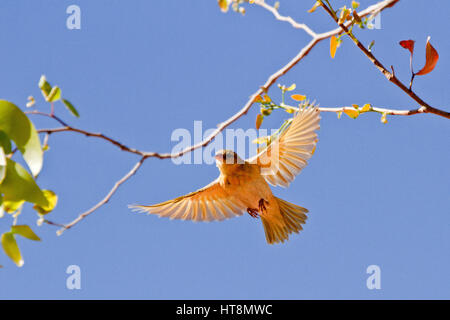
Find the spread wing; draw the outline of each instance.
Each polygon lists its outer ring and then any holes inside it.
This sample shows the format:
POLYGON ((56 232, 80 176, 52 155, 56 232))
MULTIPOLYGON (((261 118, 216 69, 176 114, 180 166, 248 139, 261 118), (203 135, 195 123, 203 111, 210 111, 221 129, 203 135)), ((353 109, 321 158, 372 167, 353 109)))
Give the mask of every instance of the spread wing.
POLYGON ((161 217, 168 217, 171 219, 176 219, 202 221, 222 220, 242 215, 246 208, 238 198, 234 196, 231 188, 224 189, 218 179, 217 179, 205 187, 196 191, 180 197, 159 204, 147 206, 141 205, 129 205, 135 211, 157 214, 161 217))
POLYGON ((257 163, 261 168, 261 173, 267 182, 275 186, 279 185, 284 187, 288 186, 290 182, 294 180, 295 176, 307 165, 307 160, 313 155, 318 138, 315 131, 319 129, 320 113, 317 108, 309 107, 300 110, 294 117, 289 127, 274 141, 266 148, 254 157, 247 161, 251 163, 257 163))

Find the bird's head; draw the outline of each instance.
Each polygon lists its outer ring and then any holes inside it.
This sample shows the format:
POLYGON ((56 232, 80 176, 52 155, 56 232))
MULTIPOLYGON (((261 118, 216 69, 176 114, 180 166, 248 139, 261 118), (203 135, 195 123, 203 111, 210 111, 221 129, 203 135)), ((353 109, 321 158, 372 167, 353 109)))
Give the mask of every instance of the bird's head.
POLYGON ((246 162, 240 158, 234 151, 228 150, 220 150, 215 154, 216 164, 219 169, 231 169, 244 163, 246 162))

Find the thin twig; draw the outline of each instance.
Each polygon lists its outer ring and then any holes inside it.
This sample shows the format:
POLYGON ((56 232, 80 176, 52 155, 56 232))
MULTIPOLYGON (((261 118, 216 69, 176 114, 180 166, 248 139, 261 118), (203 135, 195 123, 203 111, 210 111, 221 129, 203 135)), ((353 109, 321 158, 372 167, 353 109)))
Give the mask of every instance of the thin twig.
POLYGON ((298 29, 302 29, 307 33, 314 39, 317 35, 314 31, 309 28, 306 24, 299 23, 297 22, 289 16, 284 16, 280 15, 278 11, 275 7, 268 4, 263 0, 255 0, 254 4, 258 5, 264 8, 272 13, 275 17, 278 20, 290 23, 293 27, 298 29))
POLYGON ((64 231, 69 229, 85 218, 89 215, 108 202, 120 186, 133 176, 139 169, 147 158, 144 156, 138 161, 130 171, 114 184, 113 188, 110 191, 103 199, 90 209, 79 215, 76 219, 69 223, 64 225, 62 228, 57 231, 57 235, 61 235, 64 231))
POLYGON ((32 110, 34 111, 25 111, 25 114, 39 115, 51 118, 55 120, 61 124, 61 125, 66 126, 70 126, 60 118, 54 114, 42 112, 37 110, 32 110))
POLYGON ((44 219, 43 222, 49 225, 55 226, 63 228, 66 227, 62 224, 56 223, 49 220, 44 219))
POLYGON ((50 134, 60 132, 74 132, 82 134, 88 137, 94 137, 99 138, 105 140, 118 147, 123 151, 136 154, 142 156, 146 156, 147 154, 146 152, 142 151, 132 148, 128 147, 120 142, 109 137, 101 133, 97 133, 91 132, 81 129, 76 128, 71 126, 63 126, 65 127, 53 128, 42 129, 36 130, 40 133, 45 133, 50 134))
POLYGON ((57 128, 42 129, 36 130, 40 133, 44 133, 49 134, 60 132, 74 132, 82 134, 88 137, 94 137, 99 138, 105 140, 118 147, 123 151, 124 151, 140 155, 141 156, 147 156, 147 153, 136 149, 127 147, 126 145, 101 133, 97 133, 91 132, 71 126, 59 118, 55 115, 37 111, 33 111, 25 112, 29 114, 39 115, 51 118, 63 125, 63 127, 57 128))

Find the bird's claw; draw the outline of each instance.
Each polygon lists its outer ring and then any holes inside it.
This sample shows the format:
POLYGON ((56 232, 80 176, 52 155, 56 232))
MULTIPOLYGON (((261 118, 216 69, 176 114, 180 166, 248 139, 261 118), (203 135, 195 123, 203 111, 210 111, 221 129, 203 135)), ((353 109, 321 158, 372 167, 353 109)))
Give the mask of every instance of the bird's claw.
POLYGON ((262 214, 265 211, 267 211, 267 209, 265 205, 265 204, 269 204, 269 202, 263 199, 260 199, 258 204, 259 206, 259 210, 262 214))
POLYGON ((254 218, 258 218, 260 213, 264 213, 264 211, 267 212, 266 204, 267 206, 269 203, 269 202, 263 199, 260 199, 258 203, 258 205, 259 209, 249 208, 247 208, 247 213, 254 218))
POLYGON ((247 208, 247 212, 250 216, 254 218, 258 218, 259 214, 258 216, 258 210, 256 209, 247 208))

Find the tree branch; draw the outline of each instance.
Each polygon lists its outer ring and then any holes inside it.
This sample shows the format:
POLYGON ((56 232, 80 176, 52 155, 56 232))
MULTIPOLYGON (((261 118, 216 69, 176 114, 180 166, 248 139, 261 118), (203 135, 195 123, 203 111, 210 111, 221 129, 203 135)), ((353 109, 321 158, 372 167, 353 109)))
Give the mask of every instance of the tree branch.
MULTIPOLYGON (((450 119, 450 113, 433 107, 431 106, 418 96, 415 92, 411 90, 400 81, 396 76, 394 72, 391 72, 385 68, 381 62, 358 40, 348 28, 348 24, 339 23, 339 21, 336 16, 332 8, 330 8, 324 4, 322 6, 325 10, 333 19, 346 34, 352 39, 355 44, 368 58, 375 66, 376 68, 380 70, 387 79, 398 87, 423 107, 418 109, 422 110, 421 113, 431 113, 450 119)), ((392 3, 391 6, 399 0, 391 0, 392 3)), ((381 10, 376 5, 377 13, 381 10)), ((390 1, 384 1, 387 3, 390 1)))
MULTIPOLYGON (((407 116, 423 113, 425 113, 425 107, 421 107, 416 109, 404 110, 399 110, 391 109, 376 107, 370 107, 372 108, 368 111, 365 112, 375 112, 388 115, 407 116)), ((322 112, 332 112, 336 113, 343 112, 346 110, 355 110, 355 108, 350 106, 345 106, 343 107, 330 108, 324 107, 319 107, 318 109, 322 112)))
MULTIPOLYGON (((61 235, 64 231, 71 228, 79 222, 108 202, 115 193, 119 187, 133 176, 139 169, 147 158, 148 157, 144 156, 138 161, 130 171, 114 184, 113 188, 110 191, 103 199, 94 206, 80 215, 70 223, 66 224, 60 229, 57 231, 57 235, 61 235)), ((50 223, 53 224, 55 223, 50 223)))

